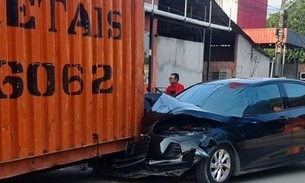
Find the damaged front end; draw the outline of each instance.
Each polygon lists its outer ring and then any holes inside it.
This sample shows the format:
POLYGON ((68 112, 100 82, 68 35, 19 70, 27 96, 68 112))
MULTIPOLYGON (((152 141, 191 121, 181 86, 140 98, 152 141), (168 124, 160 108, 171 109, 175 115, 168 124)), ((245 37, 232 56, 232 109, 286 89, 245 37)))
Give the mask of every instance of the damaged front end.
POLYGON ((128 145, 126 149, 126 158, 122 159, 114 159, 115 163, 114 166, 116 170, 117 175, 125 177, 129 177, 137 178, 152 175, 179 176, 191 168, 195 164, 199 162, 201 158, 209 156, 203 149, 202 150, 199 146, 201 140, 204 139, 204 134, 197 132, 186 132, 183 134, 178 134, 167 136, 152 133, 144 135, 141 140, 133 144, 128 145))
POLYGON ((143 122, 144 126, 143 131, 144 132, 141 136, 141 140, 132 144, 127 145, 125 151, 126 157, 119 159, 114 159, 114 172, 115 176, 134 178, 139 178, 152 175, 165 176, 180 176, 191 168, 203 158, 208 157, 208 150, 214 145, 218 138, 226 139, 225 134, 219 131, 217 133, 213 127, 219 123, 219 120, 227 120, 227 119, 202 111, 200 108, 177 101, 176 99, 167 97, 162 95, 153 107, 151 111, 146 114, 143 122), (154 123, 150 122, 154 119, 154 123), (218 133, 217 137, 214 135, 218 133))

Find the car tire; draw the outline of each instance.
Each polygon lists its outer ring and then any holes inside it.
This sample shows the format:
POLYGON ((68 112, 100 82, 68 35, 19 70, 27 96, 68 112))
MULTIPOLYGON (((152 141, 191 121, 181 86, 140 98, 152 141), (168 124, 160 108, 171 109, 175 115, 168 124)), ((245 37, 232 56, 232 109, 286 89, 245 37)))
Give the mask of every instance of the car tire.
POLYGON ((198 164, 196 168, 196 177, 199 183, 227 183, 229 180, 233 172, 235 163, 234 156, 232 151, 230 147, 225 145, 218 145, 220 146, 215 146, 209 150, 209 157, 202 159, 198 164))

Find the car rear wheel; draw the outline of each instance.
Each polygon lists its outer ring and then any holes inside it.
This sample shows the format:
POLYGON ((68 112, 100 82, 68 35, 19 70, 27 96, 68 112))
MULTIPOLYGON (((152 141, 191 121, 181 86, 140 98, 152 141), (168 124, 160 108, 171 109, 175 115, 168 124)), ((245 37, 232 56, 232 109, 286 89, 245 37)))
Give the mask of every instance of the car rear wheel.
POLYGON ((219 145, 212 148, 209 152, 209 157, 202 159, 199 163, 196 168, 196 176, 197 180, 201 183, 224 183, 228 182, 233 172, 234 166, 234 157, 231 148, 227 146, 223 145, 219 145))

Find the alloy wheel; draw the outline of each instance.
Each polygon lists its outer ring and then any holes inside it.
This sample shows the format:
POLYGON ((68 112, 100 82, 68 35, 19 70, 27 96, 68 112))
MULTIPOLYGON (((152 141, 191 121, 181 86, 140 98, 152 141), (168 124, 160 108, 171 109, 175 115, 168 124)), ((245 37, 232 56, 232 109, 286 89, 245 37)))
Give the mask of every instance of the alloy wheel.
POLYGON ((222 182, 229 176, 231 168, 231 158, 229 153, 224 149, 218 149, 213 155, 210 160, 210 173, 213 179, 217 182, 222 182))

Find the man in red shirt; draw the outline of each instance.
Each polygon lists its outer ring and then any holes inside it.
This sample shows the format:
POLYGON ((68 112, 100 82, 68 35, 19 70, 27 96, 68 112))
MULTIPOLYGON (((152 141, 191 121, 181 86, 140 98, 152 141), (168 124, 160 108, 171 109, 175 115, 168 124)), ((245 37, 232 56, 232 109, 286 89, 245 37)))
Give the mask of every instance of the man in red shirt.
POLYGON ((175 73, 172 73, 169 79, 169 81, 170 85, 167 88, 165 92, 167 94, 171 96, 177 95, 178 94, 184 90, 184 85, 183 85, 177 82, 179 82, 179 74, 175 73))

